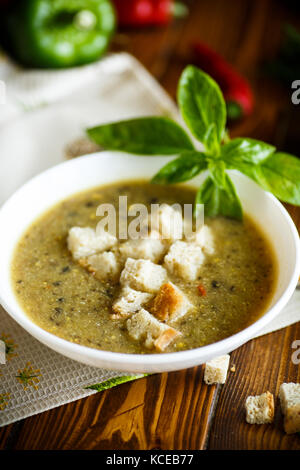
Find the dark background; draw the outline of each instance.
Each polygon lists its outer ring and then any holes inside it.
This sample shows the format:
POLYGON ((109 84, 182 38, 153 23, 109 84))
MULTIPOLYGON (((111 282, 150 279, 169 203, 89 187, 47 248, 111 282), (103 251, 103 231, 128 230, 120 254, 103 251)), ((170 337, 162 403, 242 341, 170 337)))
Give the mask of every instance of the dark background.
MULTIPOLYGON (((195 39, 204 42, 219 53, 249 80, 255 95, 256 104, 255 109, 251 116, 230 126, 231 136, 247 136, 267 141, 290 153, 299 154, 300 132, 300 105, 296 106, 291 103, 291 83, 281 83, 266 74, 266 64, 277 56, 284 37, 283 29, 286 24, 291 24, 300 31, 300 2, 279 0, 186 0, 190 14, 184 19, 176 19, 168 26, 161 28, 134 29, 122 28, 114 41, 112 50, 126 50, 136 56, 158 80, 175 100, 178 79, 184 67, 192 61, 191 44, 195 39)), ((300 78, 295 75, 294 80, 300 78)))

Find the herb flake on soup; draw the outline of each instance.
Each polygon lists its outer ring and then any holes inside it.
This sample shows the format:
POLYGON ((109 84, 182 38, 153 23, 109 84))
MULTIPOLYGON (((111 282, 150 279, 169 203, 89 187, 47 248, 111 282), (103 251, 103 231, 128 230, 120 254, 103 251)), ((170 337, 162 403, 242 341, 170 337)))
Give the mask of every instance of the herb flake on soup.
POLYGON ((151 204, 193 204, 195 197, 195 189, 182 185, 171 186, 163 185, 156 186, 142 181, 126 181, 91 189, 62 201, 39 218, 25 233, 18 244, 12 261, 12 280, 19 303, 33 321, 47 331, 72 342, 98 349, 126 353, 142 353, 171 352, 199 347, 221 340, 238 332, 256 321, 267 309, 274 291, 277 277, 277 266, 272 249, 268 241, 250 217, 245 216, 243 222, 223 217, 205 218, 205 229, 210 237, 199 242, 166 240, 131 246, 126 240, 109 241, 108 247, 93 254, 78 250, 77 242, 83 229, 89 228, 91 236, 99 220, 95 212, 101 203, 113 203, 118 217, 119 196, 127 196, 128 207, 133 204, 145 204, 150 212, 151 204), (192 264, 182 262, 183 257, 189 254, 192 264))

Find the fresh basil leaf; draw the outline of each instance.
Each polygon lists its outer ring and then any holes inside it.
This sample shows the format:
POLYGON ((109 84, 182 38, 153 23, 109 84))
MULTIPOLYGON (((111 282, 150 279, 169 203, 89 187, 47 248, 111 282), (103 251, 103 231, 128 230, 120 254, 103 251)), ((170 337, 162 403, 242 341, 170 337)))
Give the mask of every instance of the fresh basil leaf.
POLYGON ((226 118, 226 107, 222 92, 216 82, 208 75, 194 66, 188 66, 181 75, 178 88, 178 102, 183 119, 194 136, 201 141, 209 152, 216 152, 219 147, 221 141, 225 130, 226 118))
POLYGON ((200 152, 185 152, 177 158, 166 164, 153 178, 151 182, 154 183, 163 184, 183 182, 191 179, 207 168, 207 164, 206 159, 204 154, 200 152))
MULTIPOLYGON (((204 204, 204 210, 206 216, 216 216, 219 211, 219 205, 218 194, 216 190, 216 186, 213 181, 211 177, 208 177, 202 184, 199 188, 196 195, 195 202, 195 209, 197 212, 197 205, 204 204)), ((194 217, 198 215, 197 213, 194 213, 194 217)))
POLYGON ((219 159, 215 159, 217 160, 209 160, 208 164, 208 168, 210 172, 211 177, 216 185, 220 188, 226 189, 227 180, 226 177, 226 171, 225 173, 226 167, 225 162, 219 159))
POLYGON ((226 173, 226 185, 224 189, 217 186, 212 178, 209 176, 200 187, 197 193, 195 201, 195 207, 197 211, 197 204, 204 204, 204 209, 205 215, 213 217, 219 215, 236 219, 242 220, 243 216, 241 204, 236 192, 235 188, 229 176, 226 173))
POLYGON ((106 149, 115 150, 144 155, 175 155, 187 150, 193 150, 194 147, 189 137, 183 129, 175 122, 165 117, 145 117, 101 125, 93 128, 87 129, 87 133, 90 138, 99 145, 106 149))
POLYGON ((272 155, 260 165, 260 172, 255 174, 256 180, 259 184, 272 193, 282 201, 297 205, 300 205, 300 160, 293 156, 285 153, 277 152, 272 155))
POLYGON ((279 199, 285 202, 297 205, 300 205, 300 160, 293 156, 285 153, 277 152, 270 155, 270 156, 257 165, 237 159, 232 160, 229 164, 226 159, 227 168, 236 169, 252 179, 264 189, 272 193, 279 199))
POLYGON ((228 143, 223 146, 221 152, 221 157, 224 161, 229 162, 234 162, 237 160, 242 160, 243 162, 247 162, 255 164, 259 164, 273 153, 276 151, 275 147, 271 145, 264 142, 253 139, 247 138, 235 138, 228 143))

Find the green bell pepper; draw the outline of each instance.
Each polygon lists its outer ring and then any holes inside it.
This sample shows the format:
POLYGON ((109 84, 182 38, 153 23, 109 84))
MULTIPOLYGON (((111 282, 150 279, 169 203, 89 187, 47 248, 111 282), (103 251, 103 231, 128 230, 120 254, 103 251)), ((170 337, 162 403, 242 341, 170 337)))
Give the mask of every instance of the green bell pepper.
POLYGON ((44 68, 55 68, 76 66, 92 62, 99 58, 106 51, 111 37, 115 29, 116 19, 114 8, 109 0, 17 0, 2 19, 2 44, 15 59, 25 66, 44 68))

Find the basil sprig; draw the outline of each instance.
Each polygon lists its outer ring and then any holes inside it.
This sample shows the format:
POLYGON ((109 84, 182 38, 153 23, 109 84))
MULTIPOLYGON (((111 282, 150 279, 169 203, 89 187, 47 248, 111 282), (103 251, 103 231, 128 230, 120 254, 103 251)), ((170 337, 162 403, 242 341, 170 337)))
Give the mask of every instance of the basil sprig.
POLYGON ((175 159, 165 165, 153 178, 152 182, 158 184, 172 184, 190 180, 207 169, 208 175, 197 191, 195 203, 195 211, 198 204, 204 204, 206 216, 221 215, 242 220, 242 208, 233 183, 226 170, 234 169, 239 171, 255 181, 260 186, 285 202, 300 206, 300 160, 291 155, 276 151, 275 147, 264 142, 248 138, 237 138, 230 140, 226 132, 226 105, 220 88, 212 78, 194 66, 188 66, 183 72, 178 85, 178 103, 182 117, 191 135, 203 145, 204 151, 197 150, 190 136, 179 124, 165 117, 146 117, 105 124, 87 130, 88 136, 101 147, 111 150, 117 150, 142 155, 178 155, 175 159))

